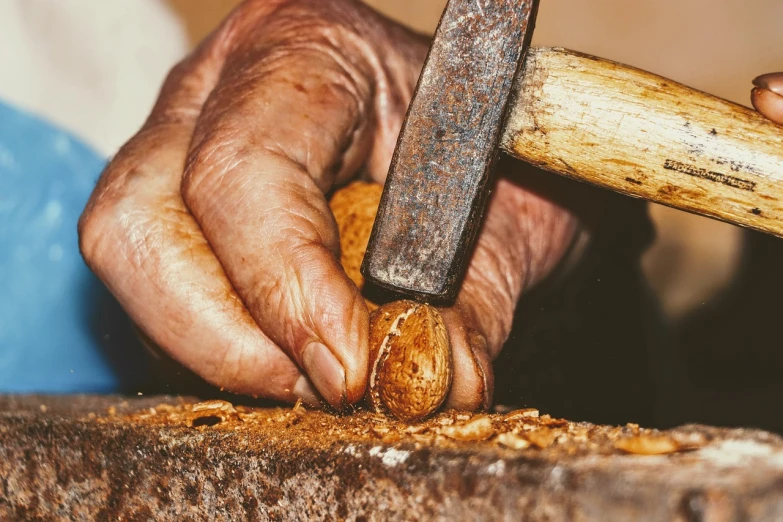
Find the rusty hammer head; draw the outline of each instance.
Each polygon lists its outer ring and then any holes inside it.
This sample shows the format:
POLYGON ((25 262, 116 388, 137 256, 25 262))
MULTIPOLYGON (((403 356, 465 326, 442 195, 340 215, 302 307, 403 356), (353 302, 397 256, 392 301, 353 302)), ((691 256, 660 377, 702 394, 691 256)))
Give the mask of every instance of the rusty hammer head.
POLYGON ((498 153, 498 145, 514 80, 531 40, 539 0, 450 0, 442 16, 399 137, 362 268, 363 276, 373 284, 422 300, 447 304, 455 299, 475 242, 490 189, 490 174, 498 153))

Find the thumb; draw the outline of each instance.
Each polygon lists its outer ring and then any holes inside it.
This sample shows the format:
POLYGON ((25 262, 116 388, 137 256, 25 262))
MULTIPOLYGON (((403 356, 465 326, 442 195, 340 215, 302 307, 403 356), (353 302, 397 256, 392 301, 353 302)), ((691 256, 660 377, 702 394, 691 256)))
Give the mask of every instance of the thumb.
POLYGON ((783 125, 783 72, 764 74, 752 80, 755 87, 752 91, 751 96, 751 100, 754 108, 764 116, 779 125, 783 125))

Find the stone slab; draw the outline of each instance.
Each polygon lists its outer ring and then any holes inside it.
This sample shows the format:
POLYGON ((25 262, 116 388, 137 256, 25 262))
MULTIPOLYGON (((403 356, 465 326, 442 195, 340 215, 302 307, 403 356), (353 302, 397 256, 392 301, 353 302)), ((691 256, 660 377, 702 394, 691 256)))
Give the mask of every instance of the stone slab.
POLYGON ((301 408, 250 408, 215 400, 198 404, 194 398, 0 396, 0 520, 400 520, 757 521, 783 521, 783 438, 769 433, 742 429, 730 430, 691 425, 660 433, 633 425, 611 427, 555 419, 531 409, 495 414, 442 413, 422 423, 409 426, 363 410, 341 416, 301 408))

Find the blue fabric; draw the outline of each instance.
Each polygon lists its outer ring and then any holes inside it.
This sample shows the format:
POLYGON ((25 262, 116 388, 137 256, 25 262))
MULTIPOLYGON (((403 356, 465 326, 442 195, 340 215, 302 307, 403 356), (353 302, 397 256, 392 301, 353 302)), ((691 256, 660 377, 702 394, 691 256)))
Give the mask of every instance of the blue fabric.
POLYGON ((112 392, 132 387, 145 377, 143 353, 128 320, 112 297, 84 264, 78 250, 77 221, 106 160, 72 135, 32 115, 14 108, 0 100, 0 392, 39 392, 43 393, 112 392))

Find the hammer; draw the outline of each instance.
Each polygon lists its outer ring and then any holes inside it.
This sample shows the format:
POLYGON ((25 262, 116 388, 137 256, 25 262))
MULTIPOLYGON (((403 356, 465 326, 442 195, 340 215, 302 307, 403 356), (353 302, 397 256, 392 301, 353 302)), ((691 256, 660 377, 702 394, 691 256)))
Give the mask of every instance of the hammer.
POLYGON ((362 267, 363 276, 373 284, 419 300, 445 304, 454 302, 471 254, 489 194, 492 169, 500 150, 545 170, 611 190, 783 237, 783 129, 752 110, 638 69, 561 48, 529 48, 539 0, 450 0, 445 8, 401 130, 362 267))

